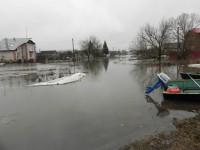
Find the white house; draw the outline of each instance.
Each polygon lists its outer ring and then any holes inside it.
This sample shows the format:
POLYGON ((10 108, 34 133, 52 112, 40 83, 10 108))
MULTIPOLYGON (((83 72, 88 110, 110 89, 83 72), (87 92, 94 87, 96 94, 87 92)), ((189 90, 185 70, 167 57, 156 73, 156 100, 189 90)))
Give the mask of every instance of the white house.
POLYGON ((32 38, 16 38, 8 39, 6 38, 0 41, 0 61, 3 62, 28 62, 30 61, 35 62, 36 58, 36 48, 35 43, 30 39, 32 38))

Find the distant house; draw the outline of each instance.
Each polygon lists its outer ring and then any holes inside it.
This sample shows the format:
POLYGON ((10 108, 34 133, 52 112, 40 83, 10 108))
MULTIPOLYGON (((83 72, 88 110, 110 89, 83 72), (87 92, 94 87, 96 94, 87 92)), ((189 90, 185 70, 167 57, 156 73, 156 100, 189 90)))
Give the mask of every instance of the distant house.
POLYGON ((164 46, 165 51, 177 51, 178 47, 178 43, 166 43, 164 46))
POLYGON ((186 35, 185 42, 185 48, 189 53, 189 58, 200 58, 200 28, 195 28, 193 29, 188 31, 186 35))
POLYGON ((39 53, 37 53, 37 62, 49 62, 47 61, 51 60, 49 61, 56 60, 59 58, 59 55, 56 50, 51 50, 49 51, 42 51, 39 53))
POLYGON ((16 38, 8 39, 6 38, 0 41, 0 61, 3 62, 26 62, 33 61, 33 63, 36 59, 36 50, 35 43, 29 38, 16 38))
POLYGON ((187 58, 194 59, 199 59, 200 57, 200 28, 196 28, 189 30, 186 35, 185 38, 185 39, 184 43, 180 43, 178 46, 178 43, 167 43, 165 46, 165 50, 169 51, 168 52, 169 58, 172 59, 176 59, 177 57, 177 53, 179 48, 182 49, 184 48, 185 53, 186 51, 187 58))
POLYGON ((165 53, 169 56, 169 59, 173 59, 171 60, 177 59, 177 53, 180 48, 183 48, 183 43, 179 43, 175 42, 176 43, 167 43, 164 45, 164 49, 165 53))

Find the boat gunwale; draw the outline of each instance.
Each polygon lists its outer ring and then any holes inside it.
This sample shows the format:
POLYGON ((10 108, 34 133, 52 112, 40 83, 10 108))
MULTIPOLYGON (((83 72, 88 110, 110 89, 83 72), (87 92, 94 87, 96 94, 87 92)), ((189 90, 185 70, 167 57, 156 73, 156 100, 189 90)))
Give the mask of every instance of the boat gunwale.
MULTIPOLYGON (((173 84, 177 85, 181 92, 175 93, 177 92, 167 92, 165 88, 163 86, 162 90, 162 93, 166 95, 185 95, 183 94, 188 95, 197 95, 199 94, 200 96, 200 87, 199 87, 196 85, 195 84, 193 80, 189 79, 186 80, 184 79, 180 80, 173 80, 169 81, 166 85, 170 85, 170 84, 174 85, 173 84), (193 88, 192 86, 190 87, 184 87, 183 85, 181 86, 180 84, 188 84, 186 83, 190 84, 191 83, 196 86, 193 88), (191 92, 187 91, 185 90, 191 90, 191 92), (194 92, 192 92, 192 90, 197 90, 194 92)), ((195 80, 199 85, 200 83, 200 79, 195 79, 195 80)))

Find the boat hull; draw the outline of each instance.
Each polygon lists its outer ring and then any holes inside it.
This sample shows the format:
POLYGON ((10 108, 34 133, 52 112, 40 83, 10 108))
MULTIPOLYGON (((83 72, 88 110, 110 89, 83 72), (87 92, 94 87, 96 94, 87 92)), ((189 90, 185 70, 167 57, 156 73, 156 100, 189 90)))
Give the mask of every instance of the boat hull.
POLYGON ((185 100, 194 101, 199 100, 200 102, 200 80, 198 79, 196 79, 195 82, 192 80, 179 80, 169 81, 166 85, 166 86, 162 88, 162 92, 164 99, 169 100, 185 100), (178 87, 180 91, 176 92, 174 92, 167 89, 170 87, 178 87), (175 85, 177 86, 174 86, 175 85))
POLYGON ((181 94, 173 93, 175 94, 169 93, 163 93, 163 96, 165 100, 177 100, 192 101, 199 101, 200 103, 200 93, 179 93, 181 94))

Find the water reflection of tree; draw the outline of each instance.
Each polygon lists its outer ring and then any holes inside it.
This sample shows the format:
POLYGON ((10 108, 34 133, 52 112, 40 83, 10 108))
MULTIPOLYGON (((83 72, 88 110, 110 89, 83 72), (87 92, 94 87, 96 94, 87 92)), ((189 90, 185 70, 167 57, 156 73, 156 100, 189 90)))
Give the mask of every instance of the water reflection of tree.
POLYGON ((158 111, 157 116, 161 117, 161 118, 165 117, 169 115, 171 110, 178 110, 190 112, 196 113, 198 114, 200 110, 200 103, 196 101, 188 101, 172 100, 174 101, 168 100, 162 100, 160 104, 150 96, 148 95, 145 96, 145 97, 148 103, 152 103, 156 108, 158 111))
POLYGON ((109 63, 109 58, 104 58, 103 60, 103 64, 106 71, 107 71, 107 70, 109 63))
POLYGON ((89 73, 94 77, 95 77, 99 76, 102 70, 103 70, 104 64, 102 61, 103 60, 95 60, 91 61, 88 61, 90 62, 86 61, 82 63, 84 72, 88 72, 89 73))
POLYGON ((65 63, 53 64, 42 66, 44 65, 32 66, 22 66, 22 70, 21 67, 19 70, 16 66, 12 67, 15 69, 5 68, 7 69, 3 75, 3 72, 0 78, 0 86, 4 86, 3 85, 11 87, 19 87, 29 85, 33 83, 40 82, 44 82, 73 73, 78 72, 88 72, 93 78, 99 76, 101 72, 105 69, 106 70, 108 69, 109 61, 109 59, 101 59, 97 60, 96 58, 96 60, 88 62, 89 61, 83 62, 75 62, 77 63, 69 62, 65 63))
POLYGON ((130 72, 133 78, 136 78, 140 85, 143 90, 148 86, 150 86, 154 84, 157 80, 157 79, 156 75, 161 72, 163 72, 168 75, 171 79, 177 79, 177 78, 179 75, 180 71, 182 67, 179 63, 175 64, 162 64, 160 67, 158 63, 152 62, 145 62, 147 63, 142 62, 135 65, 134 66, 130 72))

